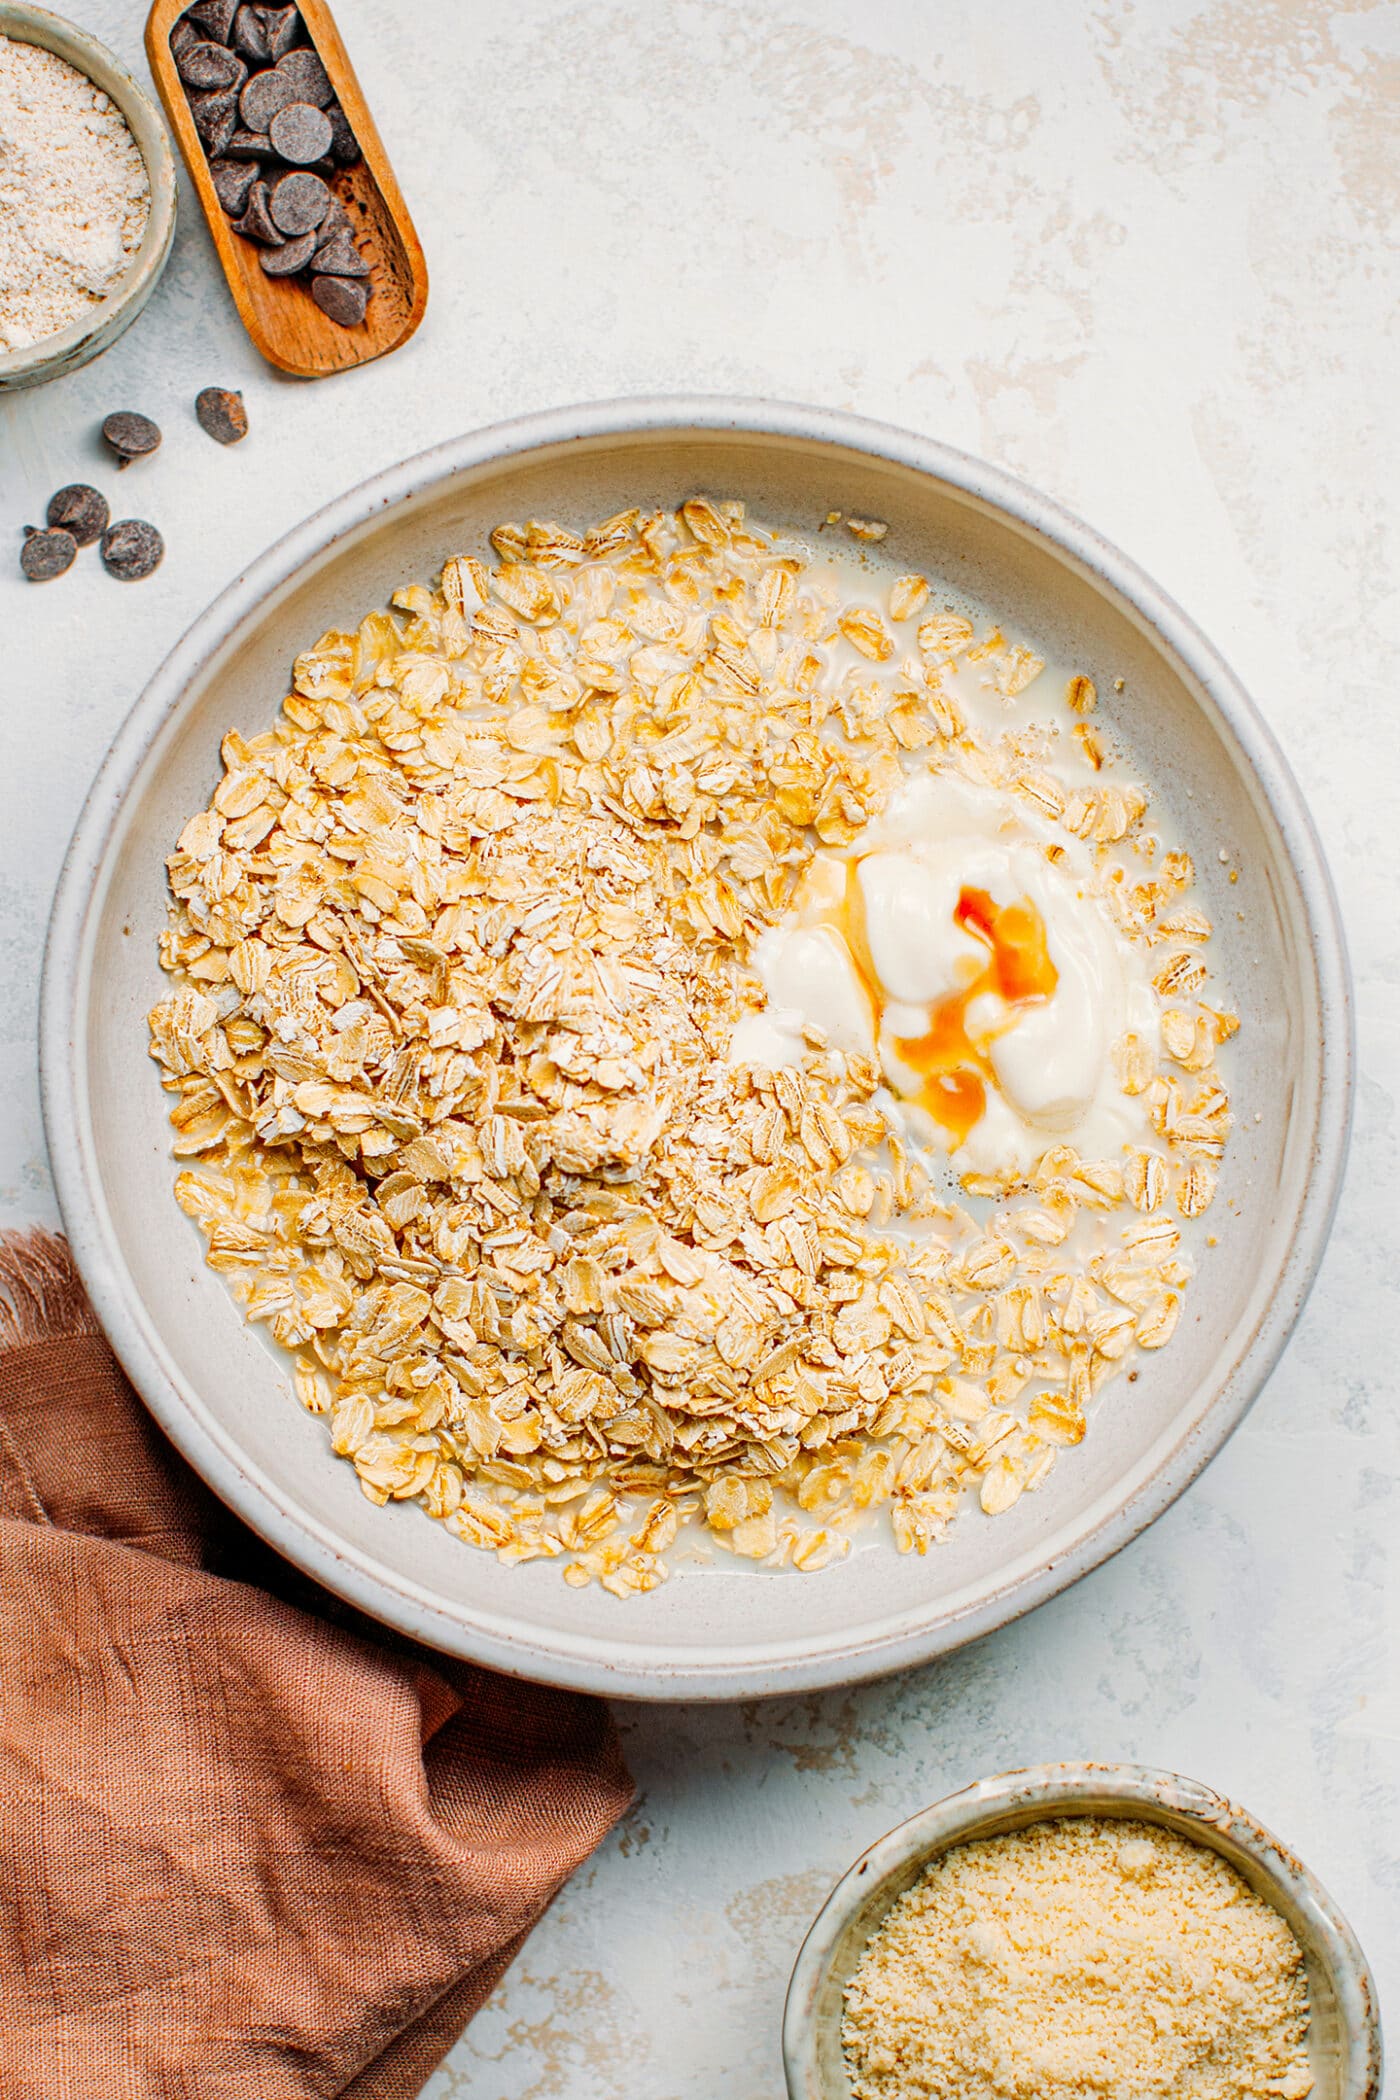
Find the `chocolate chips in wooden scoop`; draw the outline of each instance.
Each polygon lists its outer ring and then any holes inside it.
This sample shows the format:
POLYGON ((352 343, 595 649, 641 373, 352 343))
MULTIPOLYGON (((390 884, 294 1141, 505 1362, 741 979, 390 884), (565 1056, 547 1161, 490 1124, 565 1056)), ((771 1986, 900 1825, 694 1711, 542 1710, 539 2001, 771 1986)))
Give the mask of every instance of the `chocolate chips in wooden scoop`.
POLYGON ((312 296, 318 307, 340 326, 351 327, 363 322, 367 309, 370 287, 364 282, 338 276, 317 274, 311 280, 312 296))
POLYGON ((165 549, 162 536, 156 528, 146 521, 128 519, 112 524, 102 538, 101 557, 109 573, 119 580, 140 580, 152 573, 162 560, 165 549))
POLYGON ((274 114, 269 125, 269 136, 274 149, 281 159, 297 167, 307 167, 322 160, 328 155, 332 141, 332 128, 326 114, 312 103, 291 103, 274 114))
POLYGON ((195 407, 196 417, 202 429, 219 443, 229 445, 242 441, 248 430, 248 418, 242 394, 213 386, 202 390, 196 398, 195 407))
POLYGON ((355 165, 361 158, 359 147, 348 120, 338 102, 334 102, 327 108, 325 113, 331 125, 332 137, 329 157, 336 167, 349 167, 355 165))
POLYGON ((261 21, 271 60, 275 63, 281 60, 295 45, 301 29, 300 13, 294 4, 282 7, 259 7, 255 10, 261 21))
POLYGON ((221 158, 210 162, 210 174, 216 194, 226 214, 241 214, 246 207, 251 189, 258 177, 259 169, 256 161, 248 159, 221 158))
POLYGON ((85 484, 70 484, 58 490, 50 500, 45 514, 48 527, 65 530, 72 536, 77 547, 86 547, 98 539, 108 526, 110 514, 106 500, 97 489, 85 484))
POLYGON ((76 557, 78 543, 73 534, 65 529, 40 530, 26 526, 24 542, 20 554, 20 566, 25 577, 32 583, 51 580, 66 572, 76 557))
POLYGON ((334 100, 334 91, 324 65, 316 52, 306 47, 289 51, 276 68, 277 72, 296 86, 297 94, 296 99, 324 108, 334 100))
POLYGON ((362 323, 370 295, 369 266, 354 243, 345 211, 312 168, 328 173, 357 164, 361 152, 321 58, 307 40, 297 5, 262 6, 255 0, 196 0, 173 25, 170 40, 197 130, 208 155, 215 192, 236 233, 262 247, 261 268, 273 279, 312 271, 311 294, 320 310, 344 327, 362 323))
POLYGON ((302 99, 293 80, 284 76, 278 68, 271 68, 253 74, 243 86, 239 100, 239 112, 244 126, 255 133, 268 133, 272 117, 289 103, 302 99))
POLYGON ((228 43, 239 0, 196 0, 196 4, 189 7, 181 19, 193 25, 202 35, 219 43, 228 43))
POLYGON ((332 202, 331 192, 319 176, 303 170, 283 175, 270 190, 269 212, 279 231, 289 238, 315 232, 324 224, 332 202))
POLYGON ((199 91, 227 90, 241 87, 247 75, 247 67, 236 53, 225 46, 211 42, 195 42, 178 61, 178 70, 183 83, 199 91))
POLYGON ((162 434, 158 426, 149 418, 136 412, 113 412, 102 423, 102 437, 117 457, 119 468, 124 468, 134 459, 152 454, 160 446, 162 434))
POLYGON ((234 48, 253 65, 264 66, 273 62, 264 23, 261 18, 261 10, 249 4, 240 5, 232 27, 231 37, 234 48))
POLYGON ((311 260, 316 250, 316 236, 313 231, 284 242, 280 248, 264 249, 259 259, 265 275, 276 278, 297 275, 311 260))
POLYGON ((243 216, 232 222, 234 232, 265 247, 276 248, 283 244, 283 237, 271 218, 269 210, 269 188, 265 181, 258 181, 251 187, 243 216))
POLYGON ((233 89, 222 89, 210 92, 190 94, 189 103, 195 127, 210 158, 223 154, 238 124, 238 101, 233 89))
POLYGON ((315 259, 316 272, 327 274, 340 278, 367 279, 370 273, 369 265, 357 248, 348 228, 341 228, 326 237, 320 234, 315 259))

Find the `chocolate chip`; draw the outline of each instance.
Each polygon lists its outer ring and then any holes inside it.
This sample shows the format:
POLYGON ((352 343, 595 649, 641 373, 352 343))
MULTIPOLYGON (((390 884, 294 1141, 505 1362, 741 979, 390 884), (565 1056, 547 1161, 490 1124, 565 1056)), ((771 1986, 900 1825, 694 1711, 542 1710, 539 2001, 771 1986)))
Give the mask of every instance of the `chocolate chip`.
POLYGON ((316 252, 316 268, 318 272, 342 278, 367 278, 370 274, 370 266, 358 249, 348 228, 341 228, 322 241, 316 252))
POLYGON ((306 166, 321 159, 328 153, 332 140, 332 130, 328 119, 322 110, 307 102, 294 102, 277 111, 270 121, 269 134, 274 148, 283 159, 296 166, 306 166))
POLYGON ((276 158, 275 151, 268 136, 264 133, 256 133, 240 128, 233 134, 225 150, 228 158, 240 158, 269 159, 276 158))
POLYGON ((322 221, 318 230, 318 244, 323 245, 338 232, 351 230, 351 222, 348 214, 337 196, 332 191, 326 214, 322 221))
POLYGON ((258 176, 258 166, 255 161, 229 158, 210 161, 209 170, 216 194, 225 212, 231 216, 241 213, 246 205, 250 191, 258 176))
POLYGON ((338 103, 332 103, 326 111, 332 130, 330 157, 335 166, 348 167, 356 164, 361 157, 359 147, 345 113, 338 103))
POLYGON ((178 71, 183 82, 190 88, 201 91, 209 91, 238 88, 246 78, 247 68, 235 52, 220 44, 205 41, 195 43, 178 62, 178 71))
POLYGON ((295 45, 301 26, 300 15, 295 4, 280 8, 263 6, 257 8, 272 60, 279 62, 295 45))
POLYGON ((273 221, 285 235, 294 236, 316 231, 322 226, 332 200, 329 189, 319 176, 301 170, 281 177, 271 189, 269 209, 273 221))
POLYGON ((109 573, 119 580, 139 580, 151 574, 160 563, 165 550, 162 536, 154 526, 144 521, 129 519, 112 524, 102 538, 101 557, 109 573))
POLYGON ((203 41, 197 27, 186 17, 181 17, 172 28, 169 39, 170 50, 177 63, 195 45, 203 41))
POLYGON ((51 580, 64 573, 73 564, 79 543, 70 531, 62 529, 42 531, 26 527, 26 536, 20 554, 20 564, 23 574, 31 583, 51 580))
POLYGON ((221 444, 229 445, 239 442, 248 432, 248 418, 242 395, 237 392, 215 387, 202 389, 196 398, 195 409, 197 420, 204 431, 221 444))
POLYGON ((207 93, 190 95, 189 104, 197 132, 209 155, 214 157, 223 154, 237 127, 238 103, 234 89, 225 89, 207 93))
POLYGON ((193 25, 206 36, 220 43, 228 44, 239 0, 199 0, 186 10, 183 20, 193 25))
POLYGON ((138 412, 113 412, 102 423, 102 435, 111 450, 117 455, 119 466, 123 468, 133 459, 151 454, 160 446, 162 433, 155 422, 138 412))
POLYGON ((271 117, 291 102, 301 99, 296 83, 278 68, 271 68, 252 75, 244 87, 239 102, 239 111, 244 127, 256 133, 268 133, 271 117))
POLYGON ((235 48, 250 62, 259 66, 266 66, 272 63, 272 57, 259 11, 247 3, 239 7, 232 29, 232 41, 235 48))
POLYGON ((334 92, 328 75, 318 54, 308 47, 291 51, 278 63, 277 71, 295 85, 297 100, 308 102, 323 109, 334 99, 334 92))
POLYGON ((287 241, 280 249, 265 251, 260 258, 262 268, 268 276, 277 278, 295 275, 311 260, 315 252, 316 237, 314 232, 309 232, 287 241))
POLYGON ((283 237, 271 219, 269 212, 269 191, 266 182, 260 180, 252 186, 244 215, 232 223, 235 232, 268 248, 281 248, 283 237))
POLYGON ((98 539, 108 524, 110 514, 106 500, 97 489, 85 484, 71 484, 58 490, 47 505, 46 520, 48 526, 65 530, 71 535, 78 547, 86 547, 98 539))
POLYGON ((356 326, 364 320, 369 298, 369 288, 365 283, 331 275, 319 274, 312 277, 311 292, 316 304, 333 321, 344 327, 356 326))

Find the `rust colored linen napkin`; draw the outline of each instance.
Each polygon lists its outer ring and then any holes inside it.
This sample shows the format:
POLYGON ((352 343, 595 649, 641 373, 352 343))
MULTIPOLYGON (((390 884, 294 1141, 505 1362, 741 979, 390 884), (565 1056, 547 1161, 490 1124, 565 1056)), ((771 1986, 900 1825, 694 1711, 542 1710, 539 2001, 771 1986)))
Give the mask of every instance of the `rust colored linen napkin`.
POLYGON ((12 2100, 399 2100, 417 2093, 567 1876, 590 1854, 626 1806, 632 1792, 609 1717, 598 1703, 423 1655, 349 1613, 262 1547, 200 1484, 147 1416, 100 1334, 62 1242, 40 1234, 0 1240, 0 2094, 12 2100))

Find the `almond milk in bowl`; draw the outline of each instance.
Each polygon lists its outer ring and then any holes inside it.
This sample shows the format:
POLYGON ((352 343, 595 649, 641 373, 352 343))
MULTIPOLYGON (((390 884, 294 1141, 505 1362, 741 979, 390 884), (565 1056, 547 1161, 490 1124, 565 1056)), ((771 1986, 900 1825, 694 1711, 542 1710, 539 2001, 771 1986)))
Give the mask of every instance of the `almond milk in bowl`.
POLYGON ((522 1673, 631 1694, 725 1697, 868 1676, 955 1645, 1058 1589, 1150 1521, 1221 1443, 1279 1351, 1321 1248, 1345 1143, 1349 1047, 1344 963, 1325 876, 1293 785, 1245 697, 1179 614, 1087 530, 989 469, 878 426, 760 405, 658 403, 571 411, 456 442, 351 495, 272 552, 193 630, 129 722, 80 826, 54 923, 45 1022, 47 1107, 66 1222, 109 1331, 148 1402, 204 1474, 285 1552, 385 1619, 439 1645, 522 1673), (612 1002, 591 1036, 541 960, 553 953, 612 1002), (228 884, 211 926, 208 862, 228 884))

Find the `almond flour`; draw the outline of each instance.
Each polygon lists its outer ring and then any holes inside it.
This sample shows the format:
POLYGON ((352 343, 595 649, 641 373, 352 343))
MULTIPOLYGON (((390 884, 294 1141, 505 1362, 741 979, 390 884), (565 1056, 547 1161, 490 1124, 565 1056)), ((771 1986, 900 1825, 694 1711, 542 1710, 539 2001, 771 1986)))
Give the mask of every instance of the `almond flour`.
POLYGON ((853 2091, 859 2100, 1100 2100, 1301 2100, 1313 2085, 1305 2044, 1310 2009, 1302 1954, 1285 1921, 1215 1852, 1156 1825, 1073 1816, 950 1849, 895 1905, 867 1947, 846 1993, 843 2035, 853 2091))

